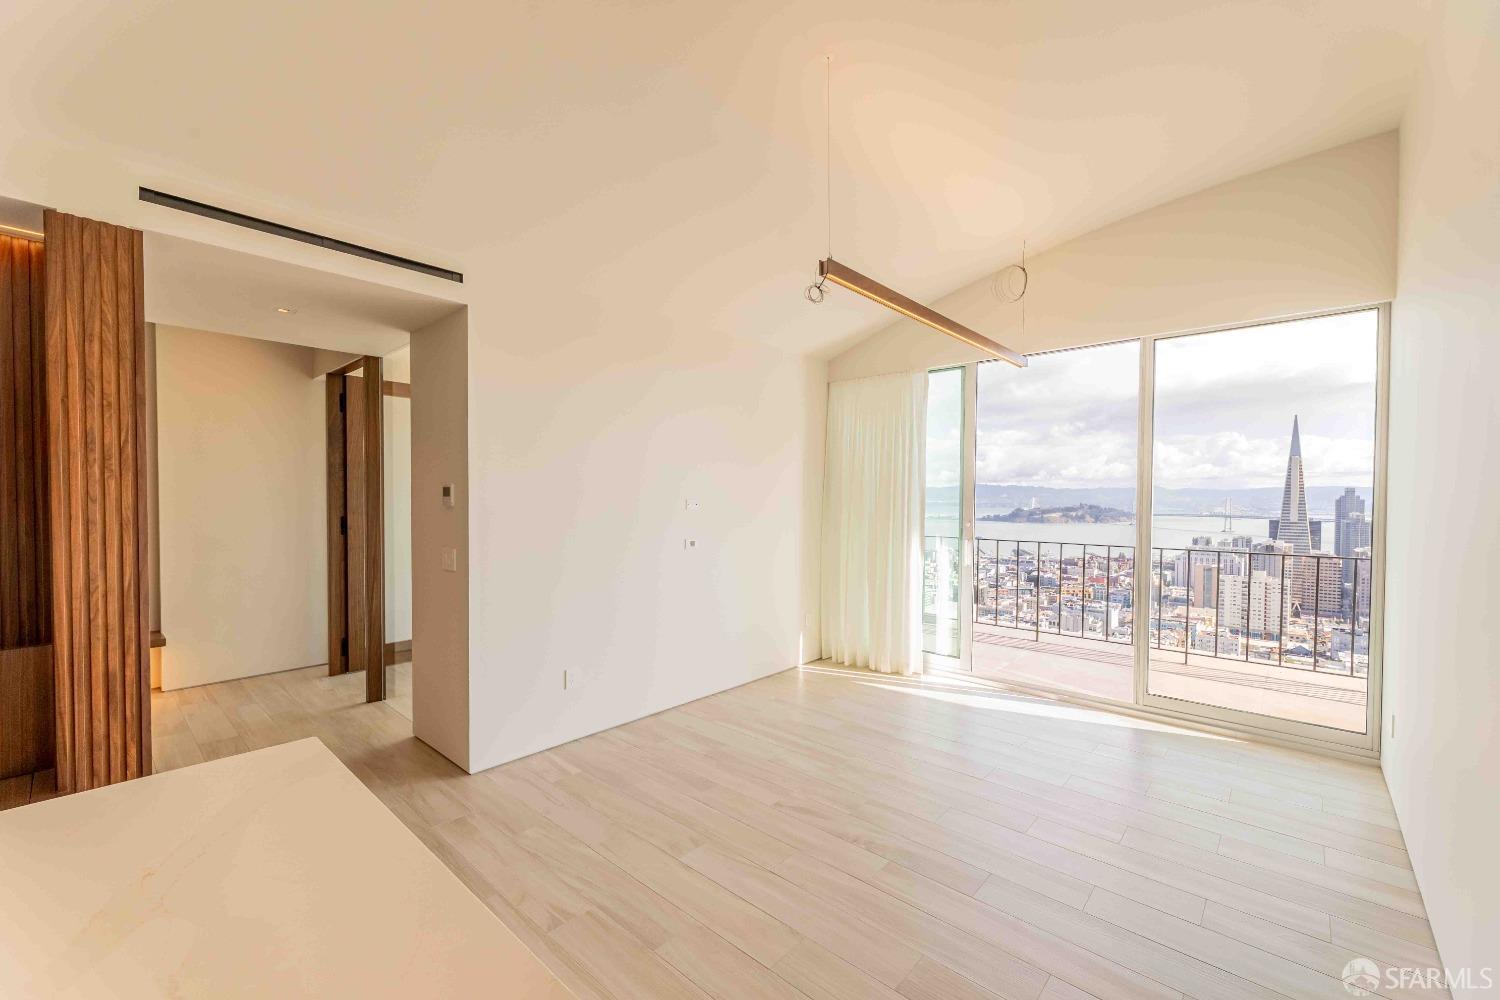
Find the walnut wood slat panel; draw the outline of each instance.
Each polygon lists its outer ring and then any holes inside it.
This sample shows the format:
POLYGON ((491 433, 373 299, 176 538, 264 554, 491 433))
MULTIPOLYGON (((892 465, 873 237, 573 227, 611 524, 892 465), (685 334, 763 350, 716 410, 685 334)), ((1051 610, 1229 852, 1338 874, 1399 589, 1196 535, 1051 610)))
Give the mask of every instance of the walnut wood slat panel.
POLYGON ((82 790, 151 773, 145 517, 145 332, 142 284, 142 240, 139 232, 49 211, 45 218, 48 259, 45 314, 53 597, 58 791, 82 790))
POLYGON ((0 650, 0 780, 33 773, 51 767, 54 759, 53 678, 53 649, 49 644, 22 648, 0 650))
POLYGON ((134 458, 134 494, 122 493, 122 537, 134 539, 134 551, 125 548, 122 561, 122 607, 125 612, 123 658, 125 733, 140 733, 140 739, 125 739, 125 773, 150 774, 150 649, 151 640, 149 578, 150 538, 148 462, 150 446, 146 420, 148 400, 146 365, 143 240, 138 232, 127 241, 120 229, 117 236, 120 324, 122 335, 127 321, 132 335, 121 337, 122 350, 121 381, 129 388, 122 411, 121 453, 134 458))
POLYGON ((53 657, 51 644, 50 543, 47 466, 48 462, 43 315, 44 283, 44 246, 36 241, 0 235, 0 779, 11 779, 50 767, 54 757, 53 657))
POLYGON ((43 329, 43 244, 29 240, 0 235, 0 650, 47 644, 51 638, 49 547, 43 329))

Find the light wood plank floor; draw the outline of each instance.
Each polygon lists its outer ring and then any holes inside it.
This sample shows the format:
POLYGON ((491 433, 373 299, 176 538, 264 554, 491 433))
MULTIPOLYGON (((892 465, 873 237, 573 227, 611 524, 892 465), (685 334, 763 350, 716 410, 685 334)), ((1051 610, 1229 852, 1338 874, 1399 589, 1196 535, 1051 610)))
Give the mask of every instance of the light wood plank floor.
POLYGON ((368 786, 582 997, 852 998, 1072 1000, 1130 998, 1348 998, 1339 977, 1355 955, 1399 967, 1440 965, 1403 843, 1377 768, 1182 730, 1004 693, 947 676, 915 682, 829 668, 793 670, 470 777, 412 738, 409 721, 385 705, 359 705, 362 677, 330 678, 310 669, 153 696, 159 770, 309 735, 320 736, 368 786))

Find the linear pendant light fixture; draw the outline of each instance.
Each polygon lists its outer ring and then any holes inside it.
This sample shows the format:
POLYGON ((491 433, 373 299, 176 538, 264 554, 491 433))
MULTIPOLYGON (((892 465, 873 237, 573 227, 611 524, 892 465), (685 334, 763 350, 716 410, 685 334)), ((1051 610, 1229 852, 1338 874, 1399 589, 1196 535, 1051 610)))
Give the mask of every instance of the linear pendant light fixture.
POLYGON ((987 337, 828 257, 819 262, 820 282, 828 280, 857 293, 913 320, 1018 367, 1027 367, 1027 357, 987 337))
POLYGON ((833 259, 831 249, 831 57, 826 57, 825 96, 827 172, 825 194, 827 201, 829 240, 829 253, 818 265, 819 280, 806 288, 805 297, 814 304, 824 301, 824 282, 831 281, 930 328, 1020 368, 1027 367, 1028 362, 1025 356, 833 259))

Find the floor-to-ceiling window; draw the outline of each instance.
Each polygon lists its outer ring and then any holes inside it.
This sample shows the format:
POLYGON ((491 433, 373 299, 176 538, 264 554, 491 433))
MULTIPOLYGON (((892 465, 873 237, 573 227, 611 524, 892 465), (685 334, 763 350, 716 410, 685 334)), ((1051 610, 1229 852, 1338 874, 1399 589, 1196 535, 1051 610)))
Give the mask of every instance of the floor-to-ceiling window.
POLYGON ((961 636, 962 496, 964 425, 964 368, 948 368, 929 373, 926 430, 924 562, 923 599, 924 651, 943 657, 959 658, 961 636))
POLYGON ((927 647, 988 678, 1354 746, 1375 746, 1369 720, 1378 694, 1381 509, 1380 449, 1385 310, 1373 308, 1206 333, 1171 335, 1030 356, 1025 370, 990 361, 930 374, 925 585, 927 647))
POLYGON ((1116 701, 1130 701, 1133 695, 1132 610, 1136 506, 1139 343, 1132 342, 1035 355, 1024 370, 996 361, 977 365, 974 520, 975 584, 972 671, 998 679, 1043 685, 1116 701))
POLYGON ((1160 340, 1154 344, 1153 497, 1148 693, 1177 701, 1357 733, 1365 732, 1369 677, 1372 546, 1379 512, 1374 509, 1379 312, 1371 310, 1160 340))

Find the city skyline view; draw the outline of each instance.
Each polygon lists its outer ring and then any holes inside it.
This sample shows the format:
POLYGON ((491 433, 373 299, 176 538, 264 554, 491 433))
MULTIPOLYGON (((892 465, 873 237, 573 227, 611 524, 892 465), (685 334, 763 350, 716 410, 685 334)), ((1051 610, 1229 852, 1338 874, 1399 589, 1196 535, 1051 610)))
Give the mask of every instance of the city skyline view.
MULTIPOLYGON (((1275 518, 1279 511, 1280 489, 1292 421, 1297 418, 1310 514, 1316 519, 1332 518, 1336 500, 1350 487, 1371 506, 1373 490, 1377 313, 1364 311, 1156 341, 1153 455, 1156 515, 1199 517, 1226 509, 1243 518, 1275 518)), ((991 363, 977 365, 976 515, 1000 516, 1016 507, 1058 507, 1084 503, 1133 512, 1139 507, 1135 494, 1140 343, 1133 341, 1032 356, 1025 371, 991 363)), ((950 414, 928 428, 929 512, 935 516, 956 516, 961 440, 961 383, 955 377, 930 379, 931 414, 950 414)))
MULTIPOLYGON (((1299 705, 1326 724, 1361 727, 1360 711, 1331 707, 1361 697, 1368 656, 1378 312, 1370 311, 1155 341, 1150 548, 1138 553, 1136 476, 1141 344, 1135 341, 1035 356, 1025 371, 990 363, 977 365, 975 445, 975 622, 1005 640, 1006 629, 1128 646, 1138 627, 1149 631, 1153 684, 1177 685, 1181 670, 1223 670, 1226 659, 1343 676, 1352 685, 1338 695, 1306 694, 1299 705), (1134 607, 1136 571, 1150 572, 1151 607, 1134 607)), ((929 375, 927 557, 924 584, 934 621, 933 649, 953 655, 956 632, 937 637, 936 620, 957 621, 962 373, 949 369, 929 375)))

